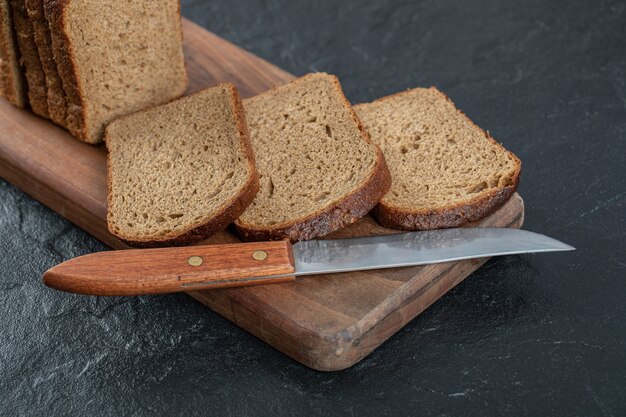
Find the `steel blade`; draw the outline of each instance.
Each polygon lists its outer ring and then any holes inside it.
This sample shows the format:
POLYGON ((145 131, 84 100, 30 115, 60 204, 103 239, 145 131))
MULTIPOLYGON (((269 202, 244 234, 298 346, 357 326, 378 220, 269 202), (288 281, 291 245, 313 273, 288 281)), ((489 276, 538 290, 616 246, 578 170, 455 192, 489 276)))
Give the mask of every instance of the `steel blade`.
POLYGON ((524 230, 504 228, 457 228, 377 236, 345 239, 304 241, 293 245, 296 275, 308 275, 411 266, 504 255, 575 250, 571 246, 546 236, 524 230))

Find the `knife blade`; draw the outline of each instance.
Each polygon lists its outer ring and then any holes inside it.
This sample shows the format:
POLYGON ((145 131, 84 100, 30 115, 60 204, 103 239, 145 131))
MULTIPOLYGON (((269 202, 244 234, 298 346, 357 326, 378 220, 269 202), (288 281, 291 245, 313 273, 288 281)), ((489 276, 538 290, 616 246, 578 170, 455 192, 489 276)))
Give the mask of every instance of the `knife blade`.
POLYGON ((43 278, 46 285, 64 291, 96 295, 139 295, 284 282, 290 281, 300 276, 413 266, 506 255, 575 250, 572 246, 540 234, 518 229, 498 228, 458 228, 345 239, 301 241, 292 245, 287 241, 246 243, 150 249, 136 249, 100 252, 82 256, 62 263, 46 271, 43 278))

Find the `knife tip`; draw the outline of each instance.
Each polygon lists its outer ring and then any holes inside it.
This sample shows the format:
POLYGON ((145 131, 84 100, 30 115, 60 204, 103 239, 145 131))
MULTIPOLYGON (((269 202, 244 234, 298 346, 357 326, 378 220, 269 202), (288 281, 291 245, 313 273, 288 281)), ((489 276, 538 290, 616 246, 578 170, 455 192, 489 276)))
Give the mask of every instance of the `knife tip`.
POLYGON ((572 251, 576 250, 576 248, 563 242, 557 241, 558 243, 559 244, 555 246, 555 250, 562 251, 572 251))

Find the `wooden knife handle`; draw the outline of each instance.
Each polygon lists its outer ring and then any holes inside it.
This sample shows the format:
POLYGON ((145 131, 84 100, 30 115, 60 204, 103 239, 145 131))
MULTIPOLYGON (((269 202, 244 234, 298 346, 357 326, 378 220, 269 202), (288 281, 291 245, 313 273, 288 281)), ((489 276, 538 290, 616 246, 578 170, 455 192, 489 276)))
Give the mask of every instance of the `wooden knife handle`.
POLYGON ((70 292, 95 295, 134 295, 166 293, 206 289, 275 283, 295 280, 293 276, 274 276, 295 272, 291 243, 286 241, 263 242, 150 249, 137 249, 101 252, 82 256, 62 263, 48 270, 43 278, 45 284, 53 288, 70 292))

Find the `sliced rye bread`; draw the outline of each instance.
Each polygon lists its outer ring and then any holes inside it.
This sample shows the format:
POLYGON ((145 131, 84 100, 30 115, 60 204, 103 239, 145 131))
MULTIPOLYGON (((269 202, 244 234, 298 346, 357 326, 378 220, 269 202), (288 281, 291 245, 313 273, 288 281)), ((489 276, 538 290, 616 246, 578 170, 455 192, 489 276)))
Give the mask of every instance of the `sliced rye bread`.
POLYGON ((26 90, 25 80, 20 67, 18 50, 16 36, 9 0, 0 0, 0 87, 2 96, 6 97, 10 102, 16 106, 23 108, 27 105, 26 90))
POLYGON ((356 105, 354 109, 373 139, 383 150, 392 175, 392 187, 373 212, 382 225, 393 228, 407 230, 420 230, 457 227, 481 219, 503 205, 517 189, 522 164, 516 156, 504 148, 460 111, 446 95, 433 87, 428 89, 418 88, 379 99, 371 103, 356 105))
POLYGON ((139 0, 129 2, 125 0, 81 1, 59 0, 44 0, 44 9, 51 33, 53 52, 68 103, 67 108, 66 126, 76 138, 94 144, 102 140, 105 126, 116 118, 146 108, 165 103, 182 95, 187 87, 187 77, 182 47, 182 35, 179 0, 165 0, 161 1, 139 0))
POLYGON ((259 188, 258 178, 243 109, 236 89, 230 84, 224 84, 198 92, 164 105, 135 113, 112 122, 106 129, 105 142, 108 149, 108 225, 110 232, 132 246, 147 247, 184 244, 205 239, 215 232, 224 229, 238 217, 253 200, 259 188))
POLYGON ((34 31, 26 10, 25 0, 10 0, 11 4, 13 22, 16 32, 17 42, 21 63, 26 80, 28 89, 27 93, 30 106, 34 113, 46 118, 49 118, 47 99, 46 79, 38 53, 34 38, 34 31))
POLYGON ((46 80, 47 98, 48 112, 52 121, 62 126, 65 126, 66 110, 66 101, 61 79, 53 56, 50 31, 45 15, 43 5, 43 0, 25 0, 26 9, 33 28, 35 42, 46 80))
POLYGON ((326 235, 355 221, 369 212, 390 187, 390 176, 382 152, 369 138, 344 95, 336 77, 321 73, 307 75, 288 84, 244 101, 245 108, 260 176, 261 188, 252 204, 235 223, 236 230, 244 240, 270 240, 287 239, 294 241, 310 239, 326 235))

